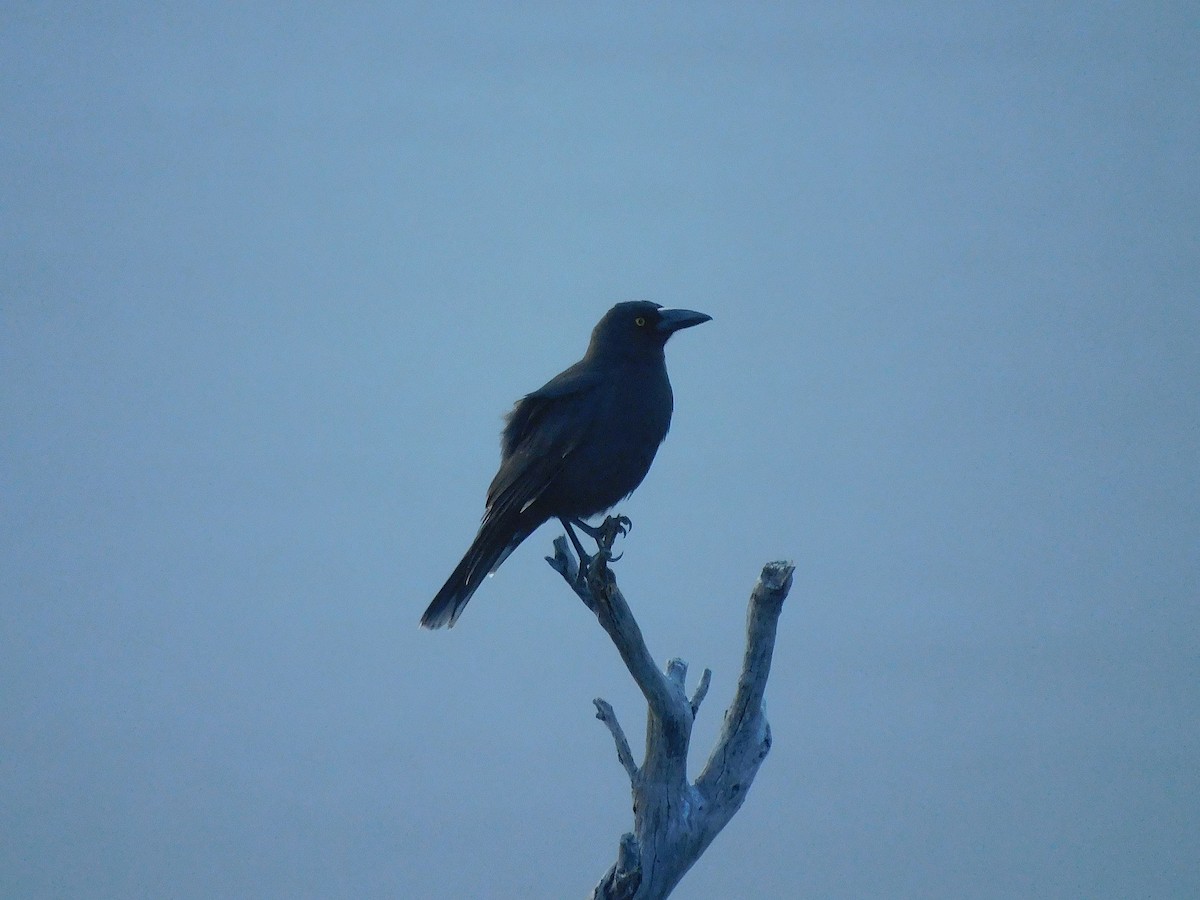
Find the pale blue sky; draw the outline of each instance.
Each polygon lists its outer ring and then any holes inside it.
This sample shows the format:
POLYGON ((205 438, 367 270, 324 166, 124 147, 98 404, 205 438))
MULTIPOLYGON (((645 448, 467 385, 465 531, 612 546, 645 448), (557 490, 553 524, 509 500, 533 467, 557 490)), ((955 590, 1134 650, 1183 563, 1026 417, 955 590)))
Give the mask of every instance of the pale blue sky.
POLYGON ((736 679, 746 596, 763 561, 787 556, 798 564, 767 697, 775 744, 743 809, 679 888, 679 898, 782 897, 1180 897, 1200 895, 1200 39, 1190 4, 360 4, 268 10, 243 4, 109 4, 91 11, 26 2, 0 12, 0 466, 5 524, 0 551, 0 895, 28 897, 581 897, 603 873, 631 819, 626 779, 589 701, 607 696, 639 745, 644 707, 605 635, 544 562, 555 529, 538 531, 480 591, 453 632, 424 633, 415 622, 474 534, 507 406, 580 356, 594 321, 616 300, 644 298, 714 316, 667 347, 677 418, 646 484, 620 509, 636 522, 617 572, 655 653, 715 670, 693 749, 705 757, 736 679))

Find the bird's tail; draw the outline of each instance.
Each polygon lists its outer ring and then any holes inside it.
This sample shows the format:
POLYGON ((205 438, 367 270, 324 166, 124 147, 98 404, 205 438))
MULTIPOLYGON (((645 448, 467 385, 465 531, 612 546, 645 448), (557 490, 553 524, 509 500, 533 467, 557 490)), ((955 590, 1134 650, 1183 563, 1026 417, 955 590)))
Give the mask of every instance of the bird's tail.
POLYGON ((514 530, 512 524, 501 517, 493 518, 488 517, 484 522, 467 552, 423 614, 420 624, 426 628, 452 627, 486 576, 495 570, 530 532, 523 529, 514 530))

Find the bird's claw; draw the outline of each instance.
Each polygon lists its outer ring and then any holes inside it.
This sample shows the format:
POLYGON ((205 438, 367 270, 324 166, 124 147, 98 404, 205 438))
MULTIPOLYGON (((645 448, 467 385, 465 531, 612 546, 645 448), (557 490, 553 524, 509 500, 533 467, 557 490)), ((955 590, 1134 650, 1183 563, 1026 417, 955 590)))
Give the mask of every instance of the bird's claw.
POLYGON ((610 546, 618 536, 623 537, 627 536, 632 527, 632 522, 626 515, 613 516, 607 517, 604 522, 599 528, 597 537, 602 546, 606 544, 610 546))
POLYGON ((598 550, 597 554, 590 559, 602 559, 605 564, 620 560, 623 556, 623 552, 614 554, 610 547, 601 546, 598 550))
POLYGON ((632 522, 627 516, 619 515, 614 517, 607 517, 598 529, 596 536, 600 554, 606 562, 615 562, 623 557, 623 552, 614 555, 611 548, 618 536, 623 537, 627 536, 632 527, 632 522))
POLYGON ((594 574, 601 574, 607 565, 622 558, 623 553, 613 554, 612 547, 617 538, 626 536, 631 530, 632 522, 626 515, 608 516, 600 526, 592 526, 579 519, 560 519, 574 547, 578 560, 577 589, 594 574), (586 554, 581 543, 575 535, 572 526, 579 529, 596 541, 597 551, 594 555, 586 554))

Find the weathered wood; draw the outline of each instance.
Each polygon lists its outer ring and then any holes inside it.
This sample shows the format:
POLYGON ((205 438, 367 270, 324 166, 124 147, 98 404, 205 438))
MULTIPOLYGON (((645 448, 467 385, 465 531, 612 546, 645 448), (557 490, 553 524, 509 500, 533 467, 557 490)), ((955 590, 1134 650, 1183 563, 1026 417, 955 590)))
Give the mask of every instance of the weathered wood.
POLYGON ((618 758, 631 780, 635 829, 621 837, 617 860, 596 886, 593 900, 660 900, 668 895, 740 807, 772 743, 762 704, 770 669, 779 615, 792 583, 793 565, 784 561, 766 564, 749 600, 745 656, 734 699, 725 716, 720 737, 696 783, 687 780, 686 765, 694 718, 709 688, 711 673, 706 668, 690 700, 685 691, 687 664, 672 658, 664 672, 655 664, 636 621, 609 567, 612 543, 619 531, 605 523, 597 557, 577 562, 563 536, 554 541, 555 555, 546 559, 597 617, 647 701, 648 713, 645 756, 640 767, 635 763, 627 740, 609 703, 596 698, 597 717, 609 728, 617 748, 618 758))

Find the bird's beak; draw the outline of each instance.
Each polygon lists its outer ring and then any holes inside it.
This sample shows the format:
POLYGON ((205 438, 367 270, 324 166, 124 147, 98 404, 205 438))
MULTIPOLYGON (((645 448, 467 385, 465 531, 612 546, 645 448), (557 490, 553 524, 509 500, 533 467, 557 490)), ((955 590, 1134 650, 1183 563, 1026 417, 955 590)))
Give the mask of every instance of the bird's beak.
POLYGON ((711 320, 712 316, 699 312, 686 309, 675 309, 666 308, 658 310, 660 320, 656 327, 659 332, 670 334, 682 329, 694 326, 711 320))

